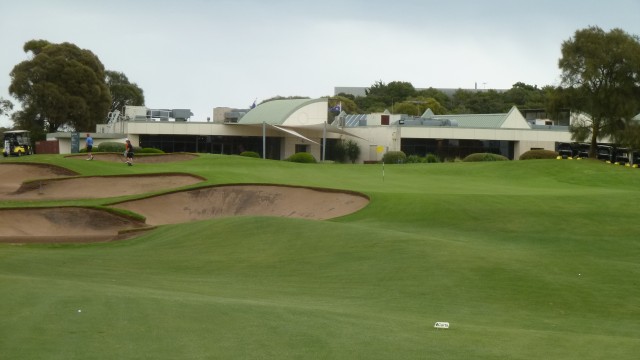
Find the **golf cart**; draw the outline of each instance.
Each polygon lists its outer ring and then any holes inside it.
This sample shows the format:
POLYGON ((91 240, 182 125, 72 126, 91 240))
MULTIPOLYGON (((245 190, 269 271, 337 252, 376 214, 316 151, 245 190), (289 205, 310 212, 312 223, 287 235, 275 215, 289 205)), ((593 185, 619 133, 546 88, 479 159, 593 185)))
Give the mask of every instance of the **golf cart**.
POLYGON ((613 162, 615 161, 614 156, 614 152, 615 148, 614 147, 609 145, 599 144, 597 147, 597 151, 596 156, 598 160, 608 161, 609 162, 613 162))
POLYGON ((33 154, 33 148, 31 144, 30 136, 30 132, 26 130, 14 130, 10 131, 4 131, 4 147, 3 153, 4 157, 13 156, 20 156, 24 155, 33 154))
POLYGON ((576 154, 572 145, 573 144, 567 143, 559 143, 557 146, 557 151, 559 155, 560 156, 564 159, 571 158, 576 154))

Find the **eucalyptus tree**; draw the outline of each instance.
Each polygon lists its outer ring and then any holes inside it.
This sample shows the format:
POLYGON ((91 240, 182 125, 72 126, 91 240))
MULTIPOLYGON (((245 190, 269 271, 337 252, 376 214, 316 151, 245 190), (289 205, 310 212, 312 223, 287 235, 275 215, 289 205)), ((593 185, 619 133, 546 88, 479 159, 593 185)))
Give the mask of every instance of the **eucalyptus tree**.
POLYGON ((106 83, 109 89, 111 96, 111 101, 110 112, 121 109, 126 106, 141 106, 145 104, 144 91, 135 83, 131 83, 126 75, 121 72, 107 70, 105 71, 106 79, 106 83))
POLYGON ((111 96, 105 80, 105 69, 97 56, 90 51, 69 43, 54 44, 44 40, 32 40, 25 43, 23 50, 33 56, 17 64, 10 73, 11 82, 8 92, 21 103, 23 109, 19 117, 24 124, 35 129, 42 128, 46 132, 54 132, 64 126, 80 131, 94 131, 96 124, 102 122, 106 117, 111 104, 111 96))
POLYGON ((595 26, 577 30, 572 38, 563 42, 561 49, 562 56, 559 61, 564 95, 573 111, 589 114, 589 120, 575 123, 570 127, 574 141, 586 141, 589 137, 590 145, 589 157, 595 157, 598 140, 608 136, 614 139, 621 138, 627 122, 637 114, 640 108, 640 41, 638 36, 629 34, 617 28, 607 32, 595 26))

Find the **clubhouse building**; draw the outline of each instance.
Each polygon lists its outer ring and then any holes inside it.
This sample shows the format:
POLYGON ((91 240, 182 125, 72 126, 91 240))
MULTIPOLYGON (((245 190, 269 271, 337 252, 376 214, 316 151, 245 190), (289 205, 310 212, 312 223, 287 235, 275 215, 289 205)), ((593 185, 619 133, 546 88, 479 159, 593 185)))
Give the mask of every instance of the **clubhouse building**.
MULTIPOLYGON (((429 109, 419 117, 391 113, 355 114, 340 113, 334 117, 330 113, 327 98, 313 99, 293 99, 269 101, 248 110, 214 111, 214 121, 189 121, 190 110, 154 110, 143 107, 127 107, 121 113, 110 114, 107 123, 97 125, 93 138, 96 146, 105 141, 122 141, 128 137, 135 146, 161 149, 166 152, 182 152, 228 154, 239 154, 244 151, 253 151, 268 159, 282 160, 298 152, 309 152, 318 160, 333 160, 333 150, 339 140, 353 140, 361 149, 358 163, 377 162, 387 151, 402 151, 409 155, 425 156, 432 153, 442 160, 462 158, 472 153, 489 152, 503 155, 516 161, 522 153, 532 149, 556 150, 558 144, 570 142, 569 118, 559 121, 546 118, 544 112, 535 110, 521 110, 513 106, 508 113, 492 114, 436 115, 429 109)), ((47 141, 58 141, 59 153, 71 153, 77 151, 77 144, 87 134, 81 134, 74 147, 71 133, 54 133, 47 136, 47 141)))

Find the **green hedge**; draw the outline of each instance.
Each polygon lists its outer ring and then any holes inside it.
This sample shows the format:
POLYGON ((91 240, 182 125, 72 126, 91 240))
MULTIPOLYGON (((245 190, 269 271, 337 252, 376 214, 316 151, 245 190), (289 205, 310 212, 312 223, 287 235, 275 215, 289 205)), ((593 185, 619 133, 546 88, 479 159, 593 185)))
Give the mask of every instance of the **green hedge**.
POLYGON ((417 155, 408 155, 406 159, 406 163, 422 163, 426 162, 425 158, 421 157, 417 155))
MULTIPOLYGON (((97 146, 92 149, 92 153, 122 153, 125 151, 125 147, 123 143, 115 142, 103 142, 97 146)), ((134 152, 140 154, 140 153, 157 154, 164 154, 165 152, 159 149, 153 148, 146 148, 134 147, 134 152)), ((79 149, 79 153, 85 153, 87 152, 85 147, 79 149)))
POLYGON ((527 151, 521 155, 519 159, 521 160, 542 159, 556 159, 559 154, 557 152, 550 150, 545 150, 542 149, 538 150, 531 150, 527 151))
POLYGON ((429 153, 424 157, 422 157, 418 155, 411 155, 407 156, 405 162, 408 163, 439 163, 440 161, 436 155, 429 153))
POLYGON ((94 147, 93 151, 96 152, 119 152, 121 153, 125 151, 125 145, 124 143, 116 142, 102 142, 96 147, 94 147))
POLYGON ((399 164, 404 163, 407 161, 407 157, 405 153, 401 151, 390 151, 386 153, 385 153, 383 157, 382 161, 387 164, 399 164))
POLYGON ((244 151, 239 154, 240 156, 256 158, 260 158, 260 156, 257 152, 251 151, 244 151))
POLYGON ((492 161, 506 161, 509 159, 504 156, 496 154, 490 153, 475 153, 469 155, 462 160, 465 162, 471 162, 492 161))
POLYGON ((315 163, 317 162, 315 158, 310 153, 304 152, 300 152, 290 156, 290 157, 286 159, 287 161, 301 163, 315 163))
POLYGON ((430 153, 425 156, 425 162, 430 163, 436 163, 440 162, 438 158, 438 157, 433 154, 430 153))
MULTIPOLYGON (((112 152, 123 153, 125 150, 125 144, 120 142, 102 142, 96 147, 94 147, 93 152, 105 152, 114 153, 112 152)), ((161 150, 154 148, 146 148, 134 147, 134 153, 150 153, 161 154, 165 152, 161 150)), ((81 152, 86 152, 86 148, 81 150, 81 152)))

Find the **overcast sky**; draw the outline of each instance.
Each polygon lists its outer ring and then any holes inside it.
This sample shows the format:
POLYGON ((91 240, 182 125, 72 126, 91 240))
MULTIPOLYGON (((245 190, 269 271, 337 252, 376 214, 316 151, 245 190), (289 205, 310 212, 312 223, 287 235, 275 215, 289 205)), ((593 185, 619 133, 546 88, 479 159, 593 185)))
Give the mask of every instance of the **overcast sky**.
MULTIPOLYGON (((319 1, 291 0, 111 0, 107 1, 77 0, 0 0, 0 96, 19 104, 8 95, 9 74, 15 65, 29 57, 22 49, 25 42, 36 38, 55 43, 70 42, 97 55, 107 70, 122 72, 144 90, 147 108, 189 108, 194 113, 191 121, 205 121, 216 107, 248 108, 252 103, 276 96, 307 96, 313 98, 332 95, 336 86, 368 87, 377 82, 407 81, 419 88, 482 88, 507 89, 517 82, 541 86, 558 84, 560 71, 557 66, 562 42, 573 37, 576 30, 595 25, 607 31, 616 27, 634 35, 640 35, 640 0, 531 0, 527 1, 509 0, 325 0, 319 1)), ((10 124, 4 116, 0 125, 10 124)))

